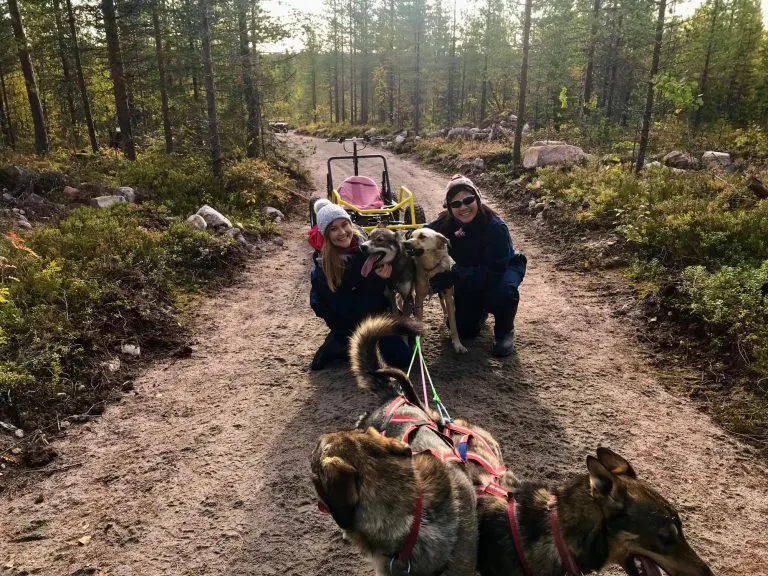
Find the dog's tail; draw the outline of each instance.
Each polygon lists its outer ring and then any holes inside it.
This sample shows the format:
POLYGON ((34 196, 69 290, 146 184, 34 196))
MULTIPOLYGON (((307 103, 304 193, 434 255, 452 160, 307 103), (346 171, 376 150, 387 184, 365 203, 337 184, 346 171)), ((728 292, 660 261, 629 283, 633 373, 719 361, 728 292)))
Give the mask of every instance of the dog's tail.
POLYGON ((349 347, 349 353, 352 372, 356 379, 358 387, 371 390, 388 397, 401 393, 411 402, 423 408, 409 378, 402 370, 386 365, 382 358, 378 349, 378 341, 387 336, 417 336, 421 330, 421 325, 414 320, 405 318, 396 319, 389 315, 367 317, 358 327, 350 338, 349 347), (397 386, 393 385, 393 379, 397 386))

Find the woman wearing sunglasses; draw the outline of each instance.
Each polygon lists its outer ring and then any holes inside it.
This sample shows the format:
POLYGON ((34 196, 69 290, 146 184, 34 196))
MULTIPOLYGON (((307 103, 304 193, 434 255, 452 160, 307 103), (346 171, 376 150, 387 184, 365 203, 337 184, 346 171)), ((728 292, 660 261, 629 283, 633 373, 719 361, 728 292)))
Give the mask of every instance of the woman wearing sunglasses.
POLYGON ((479 190, 468 177, 457 174, 448 182, 444 207, 448 209, 428 226, 444 235, 450 242, 449 253, 457 263, 451 271, 435 275, 431 281, 431 289, 436 292, 453 286, 456 311, 457 326, 461 339, 475 338, 485 324, 488 314, 493 315, 495 320, 494 329, 495 343, 491 350, 492 355, 500 357, 507 356, 514 352, 514 322, 520 297, 518 288, 524 278, 527 260, 523 254, 514 250, 511 237, 506 225, 493 210, 483 204, 479 190))

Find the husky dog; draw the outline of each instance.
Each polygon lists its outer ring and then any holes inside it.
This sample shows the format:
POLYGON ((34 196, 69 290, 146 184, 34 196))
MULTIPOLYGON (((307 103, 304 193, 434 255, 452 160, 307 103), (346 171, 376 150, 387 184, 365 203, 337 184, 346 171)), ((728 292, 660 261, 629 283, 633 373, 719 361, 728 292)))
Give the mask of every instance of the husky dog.
MULTIPOLYGON (((474 489, 465 467, 449 440, 439 433, 428 415, 415 404, 407 404, 394 386, 383 385, 376 390, 387 402, 359 423, 360 429, 338 431, 322 435, 311 457, 312 480, 318 496, 320 508, 330 514, 349 540, 371 559, 376 576, 473 576, 476 570, 477 526, 474 489), (421 427, 403 423, 403 419, 424 423, 421 427)), ((401 319, 399 324, 387 316, 366 318, 352 337, 350 344, 352 369, 362 386, 377 386, 380 379, 388 380, 385 369, 380 373, 376 349, 380 334, 412 336, 418 332, 412 320, 401 319)))
MULTIPOLYGON (((416 264, 416 275, 417 279, 415 293, 416 298, 415 305, 417 318, 421 321, 423 313, 423 303, 429 293, 429 279, 439 273, 449 271, 455 263, 448 252, 449 240, 444 236, 436 231, 429 228, 422 228, 413 232, 410 238, 403 243, 405 251, 412 256, 416 264)), ((461 343, 457 327, 453 294, 453 287, 439 293, 439 297, 441 305, 449 326, 453 348, 456 353, 466 353, 467 349, 461 343)))
POLYGON ((369 235, 369 239, 362 244, 361 248, 368 256, 361 270, 361 274, 366 277, 373 271, 386 265, 391 265, 392 270, 388 280, 388 287, 391 293, 392 308, 393 312, 398 312, 405 316, 410 316, 414 309, 414 294, 417 289, 415 261, 405 252, 402 237, 397 232, 390 230, 380 223, 369 235), (395 295, 400 296, 400 304, 396 300, 395 295))

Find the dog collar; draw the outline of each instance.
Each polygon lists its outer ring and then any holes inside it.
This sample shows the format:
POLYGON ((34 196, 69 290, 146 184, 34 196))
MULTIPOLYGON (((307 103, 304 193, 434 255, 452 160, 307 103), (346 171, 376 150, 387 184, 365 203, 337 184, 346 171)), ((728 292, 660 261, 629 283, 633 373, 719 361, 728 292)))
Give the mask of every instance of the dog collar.
POLYGON ((410 557, 412 553, 419 535, 423 505, 423 493, 421 479, 416 475, 416 497, 413 506, 413 514, 414 518, 412 526, 404 545, 399 554, 391 559, 390 568, 393 567, 395 559, 399 562, 408 566, 406 573, 410 573, 410 557))
POLYGON ((549 510, 550 520, 552 532, 558 552, 568 575, 573 576, 583 576, 582 572, 579 568, 566 544, 560 531, 557 510, 557 496, 551 495, 548 501, 547 506, 549 510))

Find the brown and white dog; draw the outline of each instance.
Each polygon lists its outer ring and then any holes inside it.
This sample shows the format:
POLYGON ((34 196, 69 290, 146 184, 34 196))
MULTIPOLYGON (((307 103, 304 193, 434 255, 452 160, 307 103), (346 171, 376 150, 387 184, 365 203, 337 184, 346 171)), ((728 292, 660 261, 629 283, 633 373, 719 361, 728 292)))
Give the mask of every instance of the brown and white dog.
MULTIPOLYGON (((409 239, 403 242, 406 252, 413 257, 416 264, 416 291, 415 310, 417 319, 422 320, 424 301, 429 293, 429 280, 439 273, 450 271, 455 262, 448 253, 449 241, 446 237, 436 231, 429 228, 422 228, 414 231, 409 239)), ((452 345, 456 353, 466 353, 467 350, 460 341, 456 321, 455 304, 453 294, 453 287, 439 293, 439 298, 444 315, 448 321, 452 345)))

